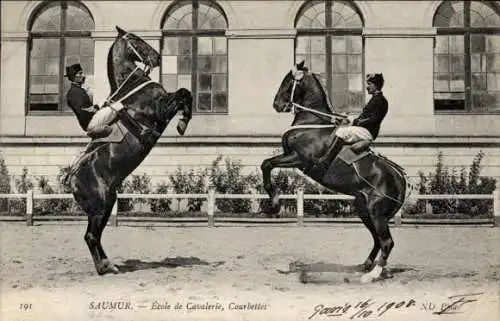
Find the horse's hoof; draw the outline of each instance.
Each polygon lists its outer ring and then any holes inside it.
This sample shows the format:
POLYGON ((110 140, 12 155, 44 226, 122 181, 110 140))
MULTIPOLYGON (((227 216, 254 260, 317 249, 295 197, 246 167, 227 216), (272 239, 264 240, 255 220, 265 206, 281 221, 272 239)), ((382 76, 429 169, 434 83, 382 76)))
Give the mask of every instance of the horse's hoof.
POLYGON ((106 259, 104 259, 101 264, 97 267, 97 273, 100 275, 104 275, 109 273, 118 274, 119 272, 119 270, 117 266, 106 259))
POLYGON ((373 263, 370 261, 366 261, 363 263, 355 266, 355 272, 358 273, 366 273, 370 271, 373 267, 373 263))
POLYGON ((377 265, 370 271, 371 272, 366 273, 362 276, 360 281, 361 281, 362 284, 365 284, 373 282, 380 280, 381 274, 383 269, 381 266, 377 265))

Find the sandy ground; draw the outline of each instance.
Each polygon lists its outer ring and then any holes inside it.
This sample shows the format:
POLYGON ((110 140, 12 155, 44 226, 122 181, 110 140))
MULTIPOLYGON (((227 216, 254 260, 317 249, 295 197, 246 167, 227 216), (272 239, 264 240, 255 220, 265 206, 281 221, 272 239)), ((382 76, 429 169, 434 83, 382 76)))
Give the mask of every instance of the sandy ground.
POLYGON ((122 273, 101 277, 96 274, 83 237, 86 226, 82 224, 47 223, 29 228, 22 223, 0 223, 1 277, 1 320, 221 320, 482 320, 500 320, 499 305, 499 251, 500 230, 489 227, 474 228, 460 227, 404 227, 391 229, 396 245, 389 262, 394 278, 362 286, 359 275, 346 272, 312 273, 308 284, 300 283, 298 273, 281 274, 276 269, 287 270, 291 262, 298 261, 306 263, 323 262, 348 265, 362 263, 371 248, 371 235, 361 226, 271 227, 109 227, 104 231, 103 244, 110 258, 121 267, 122 273))

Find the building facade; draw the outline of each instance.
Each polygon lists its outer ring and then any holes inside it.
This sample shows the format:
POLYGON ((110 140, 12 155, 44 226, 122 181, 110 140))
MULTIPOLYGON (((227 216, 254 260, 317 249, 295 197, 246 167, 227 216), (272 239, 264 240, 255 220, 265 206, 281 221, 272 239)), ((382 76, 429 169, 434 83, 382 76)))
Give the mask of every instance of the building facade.
POLYGON ((376 149, 406 168, 411 177, 420 170, 427 172, 434 165, 438 151, 442 151, 445 163, 451 166, 469 166, 480 149, 485 153, 483 174, 500 177, 500 1, 325 1, 189 0, 182 1, 1 1, 1 58, 0 150, 12 175, 19 175, 25 165, 33 175, 55 178, 60 167, 66 166, 88 140, 66 104, 67 79, 63 78, 65 66, 79 61, 87 72, 87 83, 95 100, 106 98, 109 92, 106 68, 107 53, 116 35, 116 25, 145 39, 162 54, 162 65, 150 74, 170 92, 182 87, 190 88, 195 98, 195 113, 185 136, 180 137, 172 124, 165 132, 157 145, 135 173, 152 175, 153 181, 163 180, 179 166, 189 168, 209 166, 218 154, 242 161, 246 169, 254 170, 279 147, 281 133, 290 125, 293 115, 277 114, 272 107, 273 98, 283 77, 296 61, 305 60, 308 67, 320 75, 336 111, 356 114, 368 100, 363 82, 365 73, 383 72, 385 80, 384 93, 389 102, 389 110, 376 143, 376 149))

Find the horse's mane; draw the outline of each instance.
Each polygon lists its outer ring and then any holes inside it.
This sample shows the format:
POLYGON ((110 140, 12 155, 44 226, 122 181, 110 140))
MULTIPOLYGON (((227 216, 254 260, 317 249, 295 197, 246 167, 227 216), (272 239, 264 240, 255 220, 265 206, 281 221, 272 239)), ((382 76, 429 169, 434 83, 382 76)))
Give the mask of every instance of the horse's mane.
POLYGON ((113 58, 113 52, 116 41, 115 41, 109 50, 107 60, 107 66, 108 80, 111 88, 111 92, 113 92, 117 89, 118 85, 115 78, 114 77, 113 58))
POLYGON ((311 75, 315 82, 316 86, 314 89, 318 92, 316 93, 320 95, 330 111, 330 112, 334 112, 334 110, 330 100, 328 96, 319 79, 317 74, 311 72, 311 75))

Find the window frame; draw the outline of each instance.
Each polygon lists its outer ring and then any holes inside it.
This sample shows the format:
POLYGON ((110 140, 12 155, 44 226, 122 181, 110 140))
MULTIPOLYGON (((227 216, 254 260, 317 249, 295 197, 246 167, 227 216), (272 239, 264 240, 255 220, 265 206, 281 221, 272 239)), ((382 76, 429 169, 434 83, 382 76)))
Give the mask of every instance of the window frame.
MULTIPOLYGON (((226 35, 226 29, 198 29, 198 12, 200 4, 209 3, 217 8, 218 13, 222 15, 228 27, 228 20, 224 10, 215 2, 200 0, 180 1, 176 1, 170 5, 163 15, 160 26, 161 28, 160 53, 162 56, 166 37, 191 37, 191 56, 192 60, 191 67, 191 92, 193 96, 193 115, 229 115, 229 109, 229 52, 228 39, 226 35), (226 79, 227 111, 200 111, 198 108, 198 78, 199 74, 198 67, 198 39, 202 37, 224 37, 226 42, 226 79), (164 26, 170 15, 176 10, 175 6, 179 4, 183 4, 183 2, 191 6, 192 20, 192 25, 191 29, 164 29, 164 26), (175 9, 171 12, 171 8, 175 9)), ((160 83, 162 82, 163 68, 163 64, 160 64, 160 83)))
MULTIPOLYGON (((294 64, 298 63, 296 60, 297 55, 296 51, 299 37, 316 36, 323 36, 325 39, 325 69, 327 77, 326 82, 326 92, 329 98, 333 97, 332 78, 333 80, 332 63, 332 58, 333 54, 332 45, 332 37, 337 36, 357 36, 361 37, 361 56, 362 64, 361 69, 362 81, 361 88, 364 88, 365 62, 365 39, 363 29, 364 29, 365 21, 363 16, 354 1, 348 0, 323 0, 325 7, 325 23, 328 28, 297 28, 297 23, 307 9, 308 4, 312 2, 317 2, 314 0, 308 0, 303 3, 295 18, 294 25, 297 32, 294 43, 294 64), (351 7, 358 15, 362 23, 362 26, 358 28, 338 28, 332 27, 332 9, 335 2, 343 3, 351 7)), ((366 95, 363 94, 362 104, 366 104, 366 95)), ((335 109, 335 103, 332 101, 333 108, 335 109)), ((354 111, 350 110, 347 112, 350 113, 354 111)))
MULTIPOLYGON (((436 37, 433 38, 433 86, 432 90, 433 94, 433 110, 436 115, 489 115, 500 114, 500 110, 494 111, 482 111, 474 110, 472 104, 472 66, 471 43, 470 43, 472 35, 496 35, 500 36, 500 27, 474 27, 470 26, 471 22, 471 2, 477 2, 481 3, 483 1, 465 0, 461 1, 463 3, 464 25, 457 27, 436 27, 434 21, 439 12, 440 8, 444 5, 446 1, 441 2, 441 3, 436 10, 433 17, 433 28, 436 28, 436 36, 461 36, 464 42, 464 110, 436 110, 434 94, 436 93, 434 85, 436 80, 434 76, 435 72, 435 60, 436 54, 435 50, 436 46, 436 37)), ((500 11, 500 7, 495 3, 491 3, 490 5, 500 11)), ((489 4, 483 4, 488 6, 489 4)))
POLYGON ((83 38, 92 39, 92 30, 83 31, 71 30, 65 30, 66 26, 66 20, 68 7, 72 5, 83 7, 93 21, 95 29, 95 21, 89 9, 83 3, 75 1, 62 1, 48 1, 39 5, 32 14, 28 23, 28 33, 26 58, 25 97, 25 115, 30 116, 53 116, 68 115, 73 113, 72 110, 63 110, 65 95, 64 91, 65 57, 66 39, 83 38), (31 110, 31 103, 30 99, 31 91, 31 51, 33 47, 33 39, 45 39, 47 38, 56 38, 59 42, 59 83, 58 81, 59 91, 58 110, 45 111, 37 110, 31 110), (33 26, 40 14, 49 6, 56 4, 61 8, 60 19, 60 31, 32 31, 33 26))

